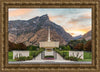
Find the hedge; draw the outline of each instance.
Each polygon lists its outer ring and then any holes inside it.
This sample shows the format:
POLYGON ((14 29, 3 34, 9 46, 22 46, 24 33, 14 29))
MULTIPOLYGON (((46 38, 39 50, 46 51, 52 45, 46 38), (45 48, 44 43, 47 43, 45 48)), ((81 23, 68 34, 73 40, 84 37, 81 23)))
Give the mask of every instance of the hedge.
POLYGON ((43 58, 54 58, 54 56, 46 56, 43 58))
POLYGON ((26 56, 22 56, 14 59, 17 61, 23 61, 28 60, 32 60, 34 58, 32 56, 24 57, 26 56))
POLYGON ((43 51, 44 51, 44 48, 41 48, 37 51, 30 51, 30 56, 31 56, 35 57, 43 51))

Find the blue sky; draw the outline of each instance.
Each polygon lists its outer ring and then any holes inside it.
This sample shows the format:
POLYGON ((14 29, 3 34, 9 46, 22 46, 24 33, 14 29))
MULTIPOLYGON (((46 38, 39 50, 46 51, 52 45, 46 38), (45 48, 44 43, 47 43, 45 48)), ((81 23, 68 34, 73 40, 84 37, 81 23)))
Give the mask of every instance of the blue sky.
POLYGON ((64 28, 66 32, 68 32, 73 36, 82 35, 91 30, 91 25, 92 25, 91 21, 91 17, 92 9, 90 8, 10 8, 9 11, 9 21, 12 20, 27 20, 33 18, 37 16, 41 16, 45 14, 48 14, 50 20, 55 23, 63 27, 64 28))

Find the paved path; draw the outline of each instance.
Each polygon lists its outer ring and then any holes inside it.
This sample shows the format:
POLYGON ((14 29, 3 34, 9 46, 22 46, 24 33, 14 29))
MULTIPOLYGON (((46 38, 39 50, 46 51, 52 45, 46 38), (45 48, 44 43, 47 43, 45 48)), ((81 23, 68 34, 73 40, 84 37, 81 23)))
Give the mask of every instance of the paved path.
POLYGON ((61 60, 59 61, 64 60, 63 57, 61 57, 57 52, 57 60, 61 60))
POLYGON ((92 62, 88 62, 76 61, 70 61, 62 60, 64 61, 60 60, 30 60, 28 61, 22 61, 10 62, 7 63, 11 64, 92 64, 92 62))
MULTIPOLYGON (((41 53, 34 59, 37 60, 42 60, 41 57, 41 53)), ((34 60, 33 58, 32 60, 34 60)))

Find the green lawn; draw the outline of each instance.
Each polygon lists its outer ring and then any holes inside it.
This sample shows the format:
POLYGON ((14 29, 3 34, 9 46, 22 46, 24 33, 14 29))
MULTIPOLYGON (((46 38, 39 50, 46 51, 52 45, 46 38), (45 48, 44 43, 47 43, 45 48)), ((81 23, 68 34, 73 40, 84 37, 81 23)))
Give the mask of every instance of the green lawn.
POLYGON ((79 61, 92 61, 92 52, 84 52, 84 59, 82 60, 79 61))
POLYGON ((8 59, 13 59, 13 52, 11 51, 9 52, 8 53, 8 59))
POLYGON ((13 60, 13 53, 14 52, 10 51, 8 53, 8 61, 15 61, 17 60, 13 60))
POLYGON ((82 60, 78 60, 81 61, 92 61, 92 59, 84 59, 82 60))
POLYGON ((92 52, 84 52, 84 59, 92 59, 92 52))
POLYGON ((8 59, 8 61, 15 61, 17 60, 12 59, 8 59))

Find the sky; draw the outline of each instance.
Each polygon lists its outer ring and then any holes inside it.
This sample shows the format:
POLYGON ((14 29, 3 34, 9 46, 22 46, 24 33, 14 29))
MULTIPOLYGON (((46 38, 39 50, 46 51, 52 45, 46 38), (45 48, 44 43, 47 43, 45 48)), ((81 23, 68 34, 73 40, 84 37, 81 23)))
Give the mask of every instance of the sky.
POLYGON ((33 18, 37 16, 41 16, 47 14, 48 14, 50 20, 55 23, 63 27, 65 31, 69 33, 74 37, 74 36, 83 35, 89 31, 91 30, 92 22, 91 13, 92 15, 92 9, 90 8, 9 8, 8 11, 9 22, 11 20, 27 20, 33 18))

